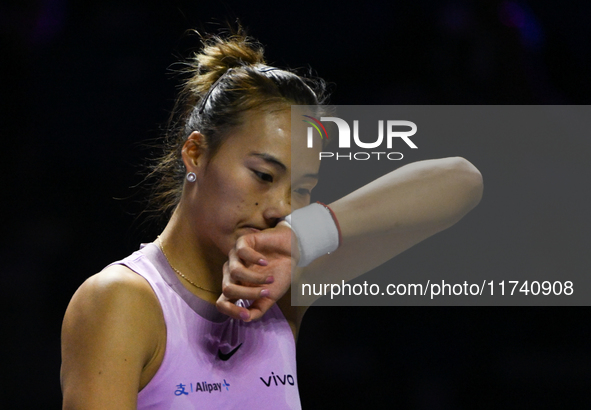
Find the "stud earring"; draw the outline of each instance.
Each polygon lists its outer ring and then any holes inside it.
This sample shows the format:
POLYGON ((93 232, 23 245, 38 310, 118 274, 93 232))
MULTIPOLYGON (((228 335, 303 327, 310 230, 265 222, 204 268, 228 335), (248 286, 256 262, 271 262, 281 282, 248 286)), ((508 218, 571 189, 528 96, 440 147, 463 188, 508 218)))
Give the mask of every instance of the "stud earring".
POLYGON ((186 176, 187 181, 192 183, 195 182, 196 178, 196 174, 193 172, 188 172, 186 176))

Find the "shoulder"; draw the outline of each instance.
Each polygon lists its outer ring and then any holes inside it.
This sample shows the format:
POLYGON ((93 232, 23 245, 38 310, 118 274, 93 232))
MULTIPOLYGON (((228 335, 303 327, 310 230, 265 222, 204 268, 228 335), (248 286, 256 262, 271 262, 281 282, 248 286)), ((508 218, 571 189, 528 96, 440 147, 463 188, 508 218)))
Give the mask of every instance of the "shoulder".
POLYGON ((90 294, 99 297, 113 298, 123 294, 126 296, 148 297, 154 294, 147 280, 124 265, 117 264, 111 265, 100 272, 88 278, 80 287, 76 293, 90 294))
POLYGON ((145 313, 150 310, 159 307, 158 301, 150 285, 144 278, 122 265, 111 265, 100 272, 90 277, 81 285, 72 298, 65 317, 80 314, 94 316, 110 313, 113 309, 119 313, 125 312, 132 316, 138 308, 145 313))
POLYGON ((64 317, 62 335, 65 342, 71 339, 80 342, 84 335, 92 336, 98 342, 108 340, 111 335, 124 336, 130 331, 144 333, 147 338, 134 338, 134 345, 150 339, 154 324, 159 323, 162 313, 158 300, 150 285, 144 278, 122 265, 112 265, 87 279, 77 290, 71 300, 64 317), (71 332, 72 338, 67 337, 71 332))
POLYGON ((166 327, 158 300, 147 281, 139 275, 122 265, 112 265, 101 272, 87 279, 74 294, 65 314, 62 329, 62 385, 65 401, 74 402, 90 400, 79 396, 78 391, 96 390, 95 399, 111 397, 117 397, 132 404, 146 376, 144 371, 160 355, 165 345, 166 327), (115 386, 121 386, 122 397, 113 390, 115 386))
POLYGON ((162 316, 161 310, 158 300, 149 283, 142 277, 123 265, 112 265, 87 279, 77 290, 71 300, 64 318, 64 331, 73 326, 77 330, 91 330, 96 332, 103 326, 108 325, 112 329, 122 326, 130 326, 134 328, 141 328, 150 316, 162 316), (86 328, 91 324, 91 329, 86 328))

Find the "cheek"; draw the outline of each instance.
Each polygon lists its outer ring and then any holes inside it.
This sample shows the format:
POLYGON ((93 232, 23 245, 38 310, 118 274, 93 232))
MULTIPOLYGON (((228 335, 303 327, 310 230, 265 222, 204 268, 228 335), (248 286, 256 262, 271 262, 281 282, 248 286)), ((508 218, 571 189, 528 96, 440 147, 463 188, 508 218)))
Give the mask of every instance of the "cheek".
POLYGON ((291 198, 291 205, 292 211, 302 208, 310 204, 310 197, 306 197, 304 198, 300 196, 293 194, 291 198))
POLYGON ((255 187, 252 186, 252 182, 247 173, 240 170, 230 173, 223 170, 216 170, 211 179, 208 188, 210 195, 206 198, 208 211, 212 219, 225 219, 229 218, 233 219, 239 217, 242 212, 248 208, 254 206, 257 201, 254 197, 254 193, 255 187))

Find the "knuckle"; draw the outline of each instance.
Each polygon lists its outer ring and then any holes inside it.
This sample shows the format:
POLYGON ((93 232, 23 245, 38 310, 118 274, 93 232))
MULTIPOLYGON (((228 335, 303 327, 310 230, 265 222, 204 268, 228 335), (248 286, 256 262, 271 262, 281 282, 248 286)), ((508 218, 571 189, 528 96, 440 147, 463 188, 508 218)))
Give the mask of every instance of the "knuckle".
POLYGON ((226 284, 222 286, 222 291, 223 295, 228 296, 232 294, 233 289, 233 285, 230 284, 226 284))
POLYGON ((236 249, 240 250, 241 249, 244 247, 248 246, 248 243, 247 238, 252 234, 247 234, 245 235, 244 235, 239 238, 238 239, 236 243, 236 249))
POLYGON ((244 274, 242 270, 243 269, 235 269, 230 271, 230 278, 235 281, 239 281, 244 278, 244 274))
POLYGON ((233 260, 229 262, 229 269, 230 273, 234 273, 236 271, 240 270, 241 264, 239 261, 233 260))

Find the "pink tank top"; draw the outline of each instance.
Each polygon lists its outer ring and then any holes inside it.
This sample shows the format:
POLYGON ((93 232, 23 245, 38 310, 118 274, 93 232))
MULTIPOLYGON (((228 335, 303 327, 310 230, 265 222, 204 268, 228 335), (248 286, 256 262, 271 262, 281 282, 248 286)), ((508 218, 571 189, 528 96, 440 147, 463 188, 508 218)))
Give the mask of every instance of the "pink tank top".
MULTIPOLYGON (((176 410, 193 409, 301 409, 298 390, 295 357, 295 341, 290 327, 279 308, 275 305, 259 321, 247 323, 229 318, 217 311, 215 307, 192 294, 182 285, 157 245, 151 243, 124 259, 115 263, 126 266, 146 279, 154 291, 161 305, 167 329, 167 341, 163 362, 152 380, 138 393, 138 409, 172 409, 176 410)), ((247 306, 249 301, 239 301, 247 306)))

